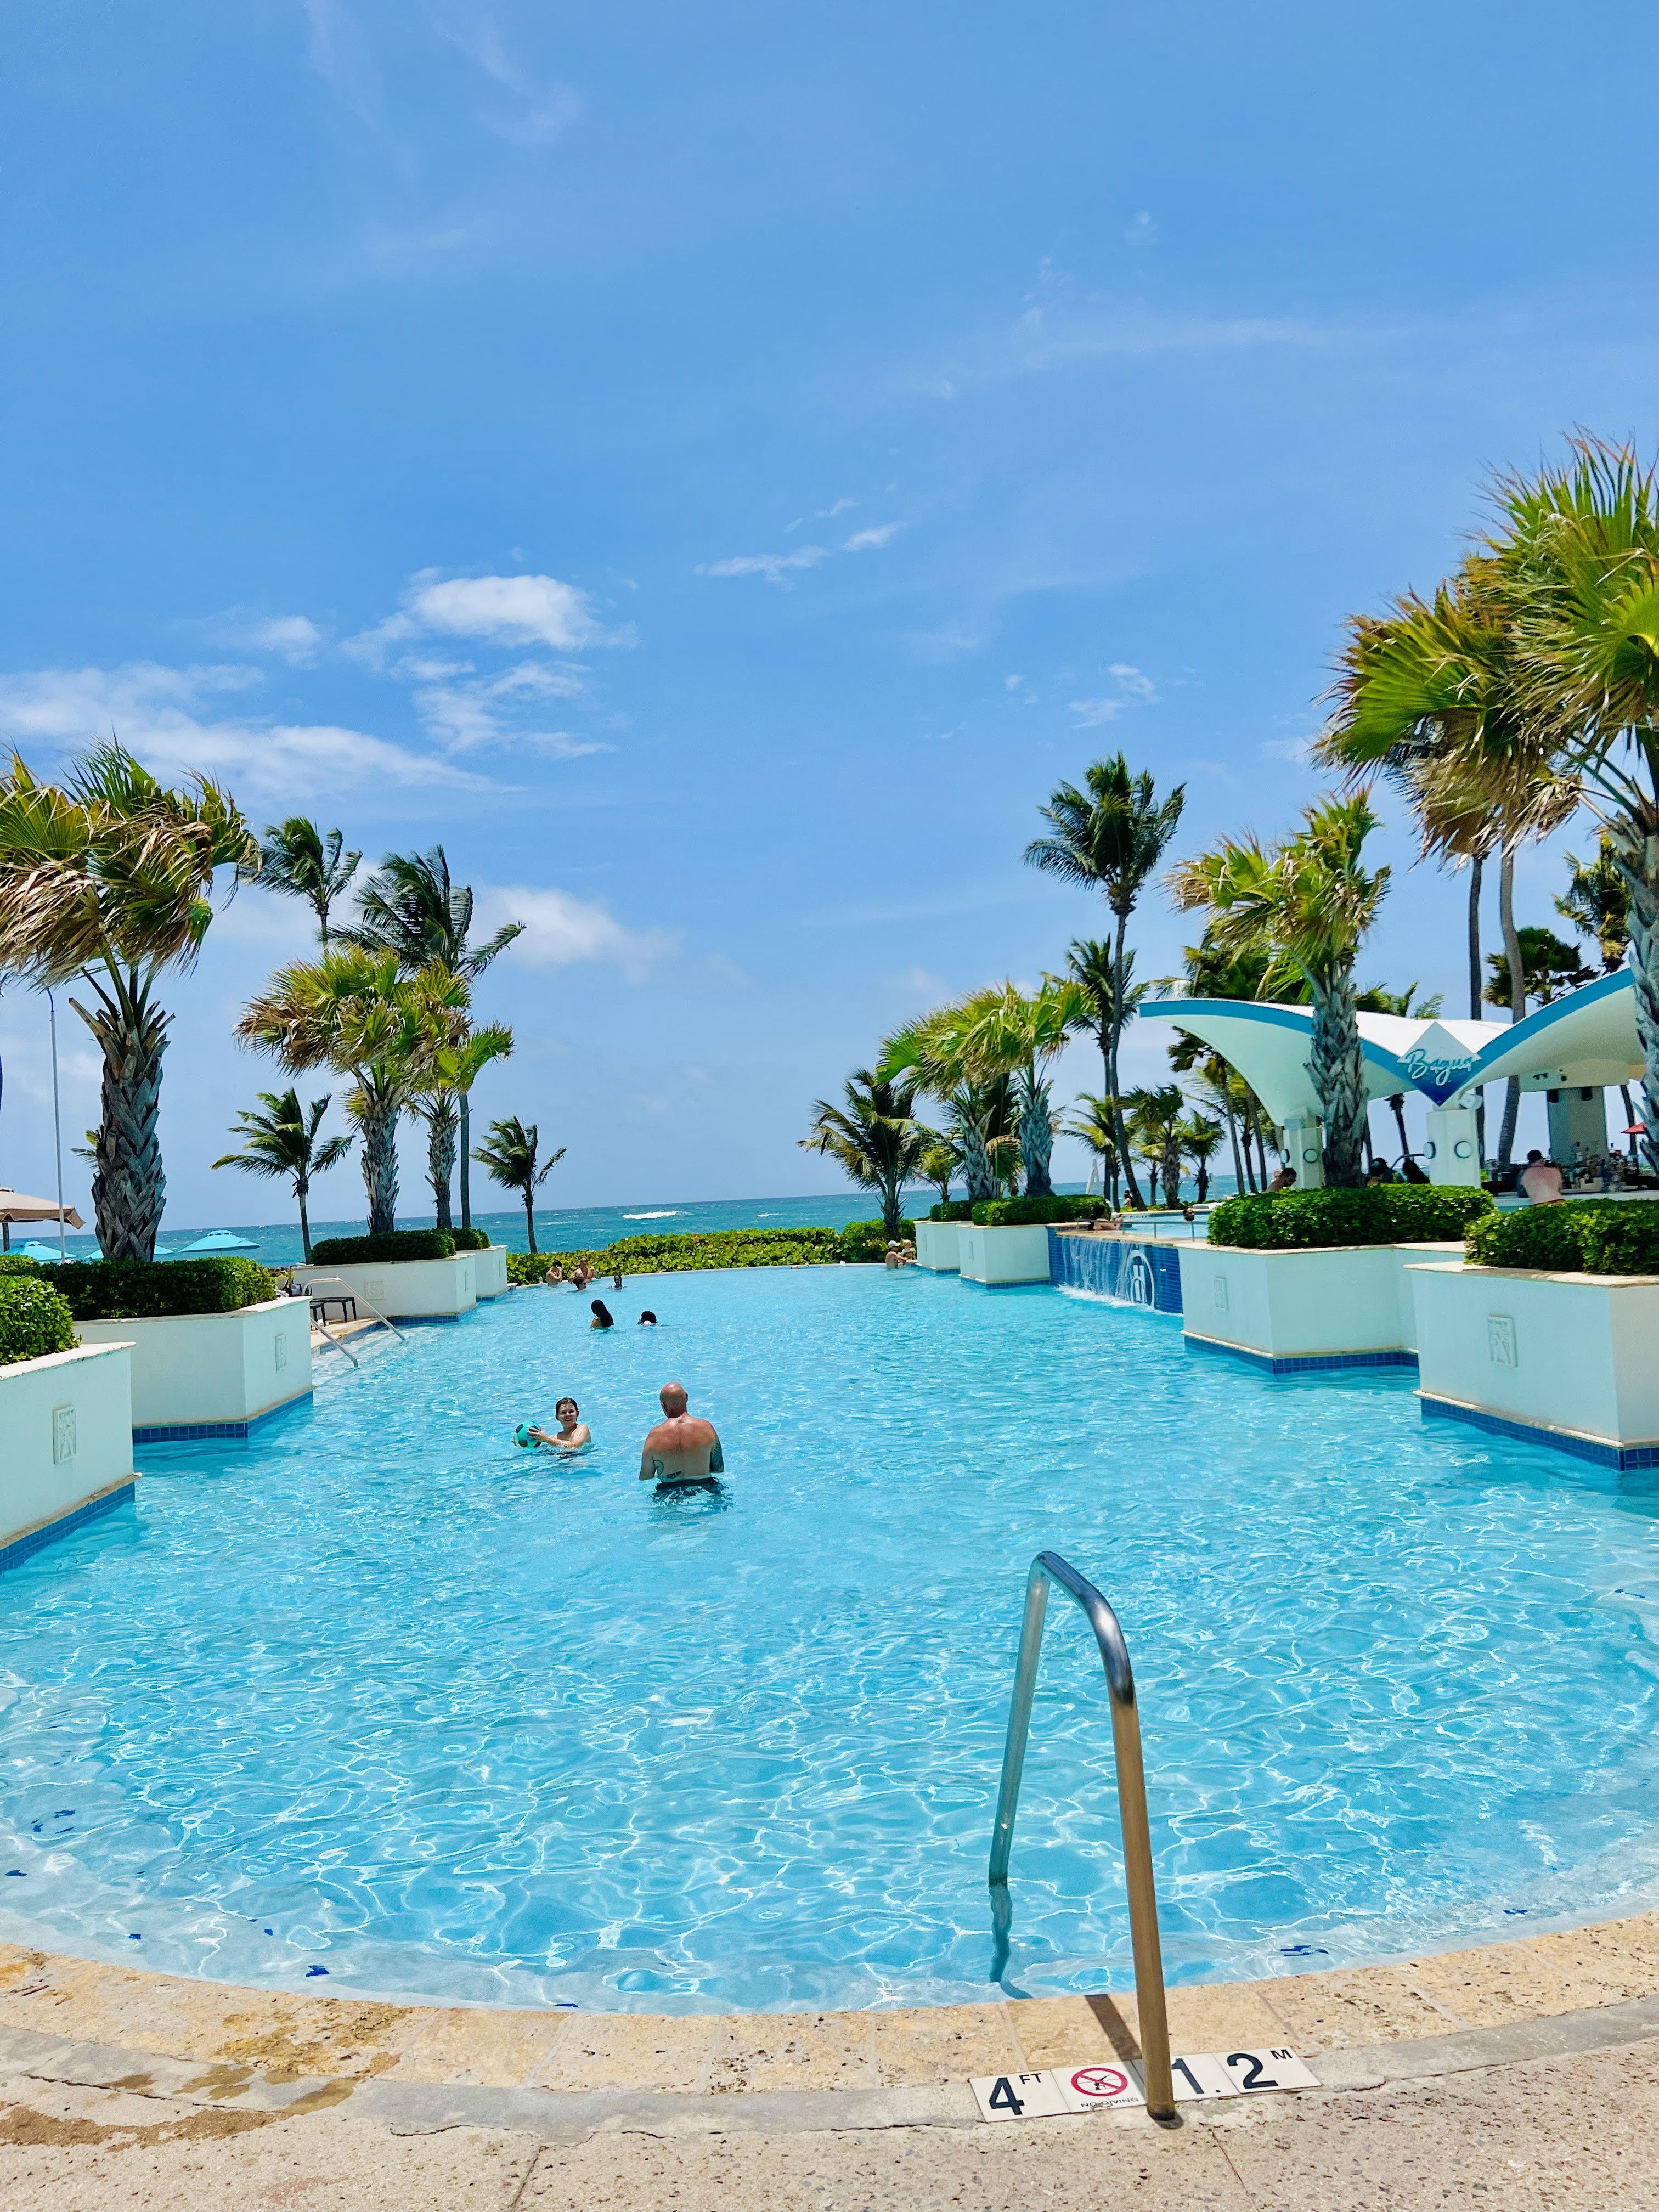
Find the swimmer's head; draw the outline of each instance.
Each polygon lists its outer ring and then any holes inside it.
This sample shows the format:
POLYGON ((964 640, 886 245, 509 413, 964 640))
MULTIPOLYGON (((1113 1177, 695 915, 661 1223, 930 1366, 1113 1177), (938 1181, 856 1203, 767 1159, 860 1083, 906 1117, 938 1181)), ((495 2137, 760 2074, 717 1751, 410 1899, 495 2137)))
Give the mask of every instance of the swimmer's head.
POLYGON ((675 1382, 665 1384, 659 1393, 659 1402, 665 1415, 672 1418, 685 1413, 690 1397, 684 1385, 675 1382))
POLYGON ((556 1417, 562 1419, 567 1408, 574 1417, 580 1418, 578 1402, 572 1397, 565 1397, 559 1400, 556 1406, 556 1417))
POLYGON ((650 1310, 643 1310, 639 1317, 639 1325, 647 1325, 658 1326, 656 1315, 650 1310))

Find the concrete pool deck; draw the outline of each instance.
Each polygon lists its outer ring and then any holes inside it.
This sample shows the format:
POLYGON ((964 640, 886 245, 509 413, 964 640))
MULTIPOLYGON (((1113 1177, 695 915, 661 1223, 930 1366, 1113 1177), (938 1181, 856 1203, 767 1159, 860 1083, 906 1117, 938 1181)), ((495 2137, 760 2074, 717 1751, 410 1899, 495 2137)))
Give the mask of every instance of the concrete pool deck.
POLYGON ((1053 2192, 1152 2206, 1632 2206, 1659 2202, 1659 1912, 1389 1966, 1171 1990, 1171 2034, 1177 2052, 1288 2043, 1314 2065, 1318 2091, 1184 2109, 1173 2130, 1129 2111, 991 2128, 979 2121, 966 2078, 1134 2052, 1132 1996, 1072 1996, 882 2012, 672 2016, 462 2008, 253 1990, 0 1945, 0 2185, 15 2212, 132 2203, 381 2205, 438 2212, 459 2204, 722 2207, 1027 2206, 1053 2192))

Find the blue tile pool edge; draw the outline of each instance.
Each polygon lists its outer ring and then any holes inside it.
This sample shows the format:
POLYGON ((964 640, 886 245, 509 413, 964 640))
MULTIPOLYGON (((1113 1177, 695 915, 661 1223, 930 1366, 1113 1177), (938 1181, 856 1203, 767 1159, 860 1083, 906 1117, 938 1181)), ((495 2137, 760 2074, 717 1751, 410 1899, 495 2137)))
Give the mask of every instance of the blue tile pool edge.
POLYGON ((1397 1349, 1314 1355, 1273 1355, 1253 1348, 1202 1335, 1189 1330, 1182 1333, 1187 1347, 1232 1356, 1275 1376, 1344 1370, 1419 1367, 1418 1354, 1411 1350, 1397 1349))
POLYGON ((1550 1447, 1609 1470, 1620 1473, 1659 1469, 1659 1444, 1624 1445, 1496 1413, 1458 1401, 1419 1393, 1422 1419, 1454 1420, 1507 1439, 1550 1447))
POLYGON ((36 1553, 133 1498, 137 1479, 137 1474, 125 1477, 104 1492, 82 1503, 65 1515, 28 1531, 0 1546, 0 1574, 20 1565, 36 1553))
POLYGON ((313 1395, 310 1387, 291 1398, 246 1419, 219 1422, 135 1425, 131 1432, 134 1447, 168 1443, 217 1439, 244 1441, 253 1432, 301 1406, 309 1407, 313 1395))

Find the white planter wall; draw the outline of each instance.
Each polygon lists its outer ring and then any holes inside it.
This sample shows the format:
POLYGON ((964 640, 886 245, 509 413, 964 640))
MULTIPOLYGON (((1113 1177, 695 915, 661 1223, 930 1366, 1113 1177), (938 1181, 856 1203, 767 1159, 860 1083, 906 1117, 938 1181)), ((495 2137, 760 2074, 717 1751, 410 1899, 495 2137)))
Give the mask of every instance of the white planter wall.
POLYGON ((168 1441, 192 1435, 245 1435, 253 1423, 310 1393, 313 1386, 308 1307, 303 1300, 283 1297, 229 1312, 76 1323, 83 1345, 126 1343, 131 1346, 131 1428, 137 1443, 168 1441))
POLYGON ((134 1480, 130 1352, 124 1342, 88 1346, 0 1368, 0 1570, 16 1565, 43 1545, 130 1496, 134 1480))
POLYGON ((918 1220, 916 1224, 916 1264, 921 1267, 941 1273, 957 1272, 960 1265, 958 1223, 918 1220))
POLYGON ((1195 1243, 1178 1243, 1184 1333, 1191 1338, 1237 1350, 1285 1372, 1310 1365, 1407 1364, 1419 1342, 1407 1266, 1436 1255, 1462 1255, 1462 1243, 1269 1250, 1195 1243))
POLYGON ((1621 1467, 1659 1465, 1659 1278, 1591 1277, 1443 1263, 1412 1265, 1409 1271, 1416 1305, 1423 1411, 1525 1433, 1621 1467))
POLYGON ((340 1282, 392 1319, 451 1319, 473 1309, 477 1297, 477 1260, 489 1258, 489 1254, 459 1253, 449 1258, 409 1261, 296 1266, 292 1273, 295 1283, 323 1282, 331 1291, 340 1282))
POLYGON ((474 1263, 475 1293, 477 1299, 492 1298, 505 1292, 509 1288, 507 1248, 492 1246, 469 1255, 474 1263))
POLYGON ((1045 1225, 982 1227, 970 1223, 957 1224, 958 1269, 962 1279, 993 1285, 1051 1281, 1048 1231, 1045 1225))

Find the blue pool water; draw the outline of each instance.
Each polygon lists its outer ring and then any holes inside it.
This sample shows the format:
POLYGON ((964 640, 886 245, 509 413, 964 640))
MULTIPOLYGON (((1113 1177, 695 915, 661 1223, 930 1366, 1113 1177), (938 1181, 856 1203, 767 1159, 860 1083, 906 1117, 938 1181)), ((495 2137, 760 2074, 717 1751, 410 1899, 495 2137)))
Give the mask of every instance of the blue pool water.
MULTIPOLYGON (((496 2001, 675 2009, 921 2002, 983 1994, 992 1950, 984 1869, 1024 1575, 1036 1549, 1060 1548, 1117 1603, 1140 1681, 1166 1960, 1176 1982, 1399 1954, 1618 1907, 1656 1879, 1656 1501, 1559 1455, 1419 1420, 1409 1376, 1376 1372, 1278 1381, 1184 1346, 1172 1322, 1041 1289, 988 1291, 918 1274, 830 1268, 641 1279, 611 1301, 623 1325, 599 1338, 575 1296, 529 1290, 322 1382, 313 1410, 285 1417, 249 1444, 147 1450, 138 1503, 0 1577, 4 1783, 0 1918, 64 1947, 230 1978, 496 2001), (723 1430, 730 1474, 723 1494, 659 1495, 636 1481, 637 1445, 660 1380, 678 1373, 723 1430), (511 1426, 572 1389, 599 1443, 576 1468, 513 1449, 511 1426), (629 1325, 647 1302, 663 1317, 655 1334, 629 1325)), ((1045 1991, 1127 1982, 1128 1951, 1103 1683, 1081 1617, 1055 1599, 1015 1849, 1012 1989, 1045 1991)))

